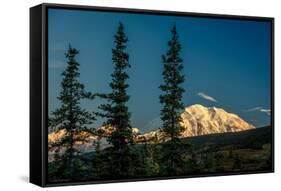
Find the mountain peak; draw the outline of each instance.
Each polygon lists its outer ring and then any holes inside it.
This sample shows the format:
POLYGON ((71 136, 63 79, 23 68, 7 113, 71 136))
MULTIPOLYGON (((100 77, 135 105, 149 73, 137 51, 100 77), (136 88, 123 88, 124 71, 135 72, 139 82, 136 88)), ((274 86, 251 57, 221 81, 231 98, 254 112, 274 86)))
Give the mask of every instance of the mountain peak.
MULTIPOLYGON (((184 129, 180 136, 181 138, 195 136, 218 133, 233 132, 237 132, 255 128, 254 126, 248 123, 241 118, 237 114, 229 113, 222 108, 212 107, 206 107, 202 105, 198 104, 194 104, 185 108, 181 115, 182 121, 180 124, 184 129)), ((135 128, 132 129, 136 143, 161 141, 165 139, 161 130, 162 126, 162 122, 160 118, 156 118, 147 123, 147 131, 140 135, 139 129, 135 128)), ((80 132, 79 134, 75 134, 75 136, 83 137, 84 142, 79 142, 75 143, 75 147, 82 152, 90 152, 95 150, 95 142, 98 137, 87 132, 80 132)), ((52 161, 54 156, 55 151, 52 143, 58 142, 63 137, 67 134, 67 130, 63 129, 56 132, 51 133, 48 135, 49 151, 49 161, 52 161)), ((111 126, 101 126, 98 130, 102 132, 102 137, 101 141, 106 142, 106 138, 116 129, 111 126)), ((108 144, 103 144, 104 149, 109 146, 108 144)))
POLYGON ((195 136, 213 133, 236 132, 245 130, 255 128, 254 126, 248 123, 241 118, 237 115, 232 113, 228 113, 228 112, 221 108, 213 107, 206 107, 199 104, 195 104, 185 108, 185 111, 181 115, 183 120, 181 124, 184 128, 183 136, 195 136))
POLYGON ((195 109, 203 109, 203 110, 208 108, 200 104, 194 104, 190 106, 188 106, 184 109, 192 109, 190 108, 195 109))
MULTIPOLYGON (((248 123, 237 115, 232 113, 230 113, 221 108, 215 107, 206 107, 200 104, 194 104, 185 108, 181 115, 182 120, 181 125, 183 127, 183 131, 179 137, 187 137, 204 135, 209 134, 231 132, 237 132, 255 128, 254 126, 248 123)), ((147 132, 140 136, 145 137, 145 140, 153 140, 156 134, 158 138, 164 137, 160 130, 162 127, 162 122, 160 118, 155 118, 145 126, 151 126, 146 128, 151 130, 147 132)))

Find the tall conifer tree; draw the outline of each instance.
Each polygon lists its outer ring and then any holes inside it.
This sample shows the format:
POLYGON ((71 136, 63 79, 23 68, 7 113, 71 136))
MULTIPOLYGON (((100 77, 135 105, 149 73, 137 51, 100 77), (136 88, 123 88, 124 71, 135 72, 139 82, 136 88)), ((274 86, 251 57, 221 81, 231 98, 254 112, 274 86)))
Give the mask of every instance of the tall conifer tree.
POLYGON ((160 87, 163 93, 160 97, 160 102, 163 106, 163 109, 161 111, 161 119, 163 122, 162 130, 166 138, 170 141, 168 145, 167 143, 164 148, 166 152, 163 152, 165 163, 164 172, 170 174, 178 174, 180 170, 181 157, 179 150, 180 144, 180 140, 179 138, 180 134, 183 130, 183 127, 179 124, 182 120, 180 115, 184 106, 182 100, 182 95, 184 90, 181 86, 184 82, 184 76, 181 72, 183 68, 182 60, 180 54, 181 46, 179 42, 179 38, 176 30, 176 26, 174 25, 171 31, 172 36, 170 41, 168 43, 169 49, 166 54, 162 56, 164 65, 164 68, 162 73, 164 82, 160 87))
POLYGON ((57 99, 60 101, 60 107, 54 111, 49 119, 49 125, 55 129, 58 130, 66 129, 66 135, 55 145, 60 148, 64 148, 65 150, 64 154, 61 157, 61 173, 64 178, 68 178, 74 180, 78 174, 77 172, 79 169, 80 162, 76 160, 74 156, 78 154, 79 152, 74 146, 75 141, 84 141, 79 139, 75 135, 79 133, 79 131, 88 129, 88 125, 92 124, 93 120, 95 120, 94 116, 86 110, 81 108, 80 103, 81 99, 87 98, 91 94, 84 90, 84 85, 79 80, 80 73, 79 72, 79 64, 76 60, 76 56, 79 52, 74 47, 73 49, 70 44, 68 50, 65 55, 67 60, 67 66, 65 70, 62 74, 63 78, 61 84, 62 89, 57 99))
POLYGON ((124 176, 128 176, 130 173, 130 146, 129 146, 132 142, 132 128, 130 122, 130 115, 127 104, 129 97, 127 93, 127 89, 129 86, 126 81, 129 77, 126 70, 130 67, 129 60, 129 55, 125 52, 126 44, 128 40, 124 31, 124 27, 122 23, 120 23, 117 32, 114 37, 115 37, 115 46, 112 50, 112 59, 114 66, 114 70, 111 75, 112 79, 110 85, 112 92, 100 97, 106 98, 108 102, 107 104, 102 104, 99 108, 104 112, 99 114, 101 116, 107 118, 107 120, 104 125, 114 126, 115 130, 108 138, 108 142, 113 145, 111 156, 112 168, 112 175, 120 177, 124 176))

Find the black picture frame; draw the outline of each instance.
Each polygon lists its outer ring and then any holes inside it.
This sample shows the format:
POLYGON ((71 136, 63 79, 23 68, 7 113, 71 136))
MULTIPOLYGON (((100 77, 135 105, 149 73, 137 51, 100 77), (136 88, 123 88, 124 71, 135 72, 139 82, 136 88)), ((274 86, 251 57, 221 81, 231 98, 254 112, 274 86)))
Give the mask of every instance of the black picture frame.
POLYGON ((30 182, 42 187, 61 186, 72 185, 93 184, 102 183, 125 182, 167 179, 187 178, 213 176, 239 175, 244 174, 269 173, 274 172, 274 18, 268 17, 245 16, 235 15, 212 14, 200 13, 194 13, 169 11, 134 9, 107 7, 86 6, 76 5, 54 4, 44 4, 46 3, 30 8, 30 182), (48 90, 48 83, 47 79, 48 75, 48 47, 48 8, 83 10, 88 10, 108 12, 133 13, 155 15, 181 16, 223 19, 245 20, 258 21, 267 21, 271 23, 271 113, 272 141, 271 145, 272 163, 272 167, 270 170, 260 171, 253 171, 221 173, 212 173, 196 175, 183 176, 161 177, 151 178, 129 179, 114 180, 94 181, 78 182, 56 183, 49 184, 46 177, 47 171, 48 152, 47 148, 48 144, 47 140, 48 130, 47 132, 48 90))

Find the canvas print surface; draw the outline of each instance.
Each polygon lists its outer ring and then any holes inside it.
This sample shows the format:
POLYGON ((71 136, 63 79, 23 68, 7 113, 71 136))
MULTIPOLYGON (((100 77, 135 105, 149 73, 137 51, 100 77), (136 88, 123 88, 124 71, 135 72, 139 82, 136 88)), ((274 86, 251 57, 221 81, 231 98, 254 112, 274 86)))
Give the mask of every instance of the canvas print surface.
POLYGON ((156 15, 86 10, 48 8, 48 159, 47 178, 49 183, 132 179, 158 177, 171 177, 223 173, 260 171, 272 169, 271 94, 271 23, 266 21, 181 16, 156 15))

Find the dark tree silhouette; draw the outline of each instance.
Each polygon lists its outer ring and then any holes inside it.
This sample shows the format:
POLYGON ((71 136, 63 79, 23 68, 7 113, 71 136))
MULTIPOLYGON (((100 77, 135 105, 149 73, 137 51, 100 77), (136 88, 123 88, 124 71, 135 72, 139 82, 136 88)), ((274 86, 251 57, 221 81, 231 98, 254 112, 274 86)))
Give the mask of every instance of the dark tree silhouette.
POLYGON ((55 146, 65 149, 62 156, 60 158, 60 163, 61 165, 60 172, 63 177, 75 180, 76 176, 80 176, 78 172, 81 165, 79 161, 75 157, 79 152, 74 146, 75 141, 84 141, 79 139, 77 135, 80 131, 88 129, 88 125, 92 124, 95 119, 93 115, 84 109, 80 108, 80 103, 81 99, 87 98, 90 94, 84 90, 84 85, 79 82, 79 64, 76 60, 76 56, 79 52, 74 48, 72 48, 70 44, 68 50, 65 55, 67 60, 67 67, 62 74, 63 78, 61 84, 62 89, 58 98, 60 102, 60 107, 53 112, 49 119, 49 124, 53 129, 58 130, 65 130, 66 134, 55 146))
POLYGON ((99 96, 107 99, 108 103, 100 105, 101 113, 98 113, 98 115, 106 118, 105 126, 112 126, 116 129, 112 133, 108 138, 108 142, 113 145, 112 152, 112 175, 117 177, 128 176, 130 169, 130 155, 131 149, 129 145, 132 143, 132 128, 130 122, 130 114, 128 110, 127 104, 129 97, 127 94, 127 89, 129 86, 126 81, 129 77, 126 71, 126 69, 130 67, 129 60, 129 55, 125 52, 126 44, 128 40, 124 31, 124 27, 122 23, 120 23, 117 32, 114 37, 115 37, 115 46, 112 50, 112 59, 114 66, 114 70, 112 74, 111 73, 112 79, 110 85, 112 92, 108 94, 99 94, 99 96))
POLYGON ((160 97, 160 102, 163 106, 163 109, 161 111, 161 118, 163 122, 162 130, 165 136, 170 142, 164 145, 164 150, 163 157, 166 162, 165 169, 166 173, 170 174, 178 174, 182 166, 182 161, 179 149, 180 149, 180 141, 179 136, 183 129, 180 124, 181 120, 182 120, 180 115, 184 106, 182 100, 182 95, 184 90, 181 86, 184 82, 184 76, 181 72, 183 68, 183 61, 180 57, 181 46, 179 42, 178 35, 176 30, 176 26, 174 25, 171 30, 172 36, 171 40, 168 43, 169 49, 163 57, 164 68, 162 73, 164 82, 160 87, 163 93, 160 97))

